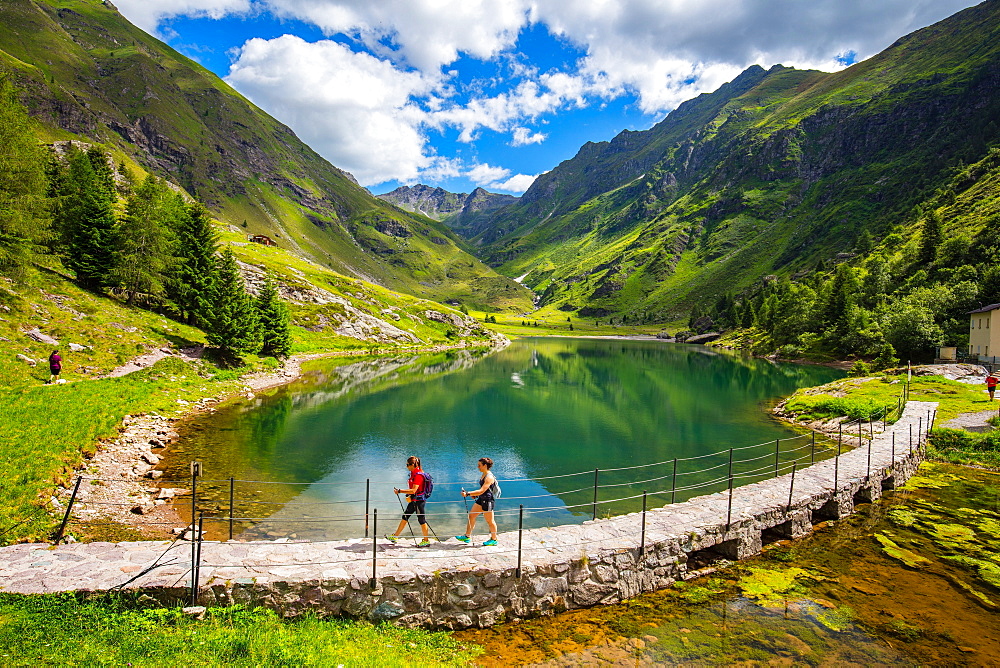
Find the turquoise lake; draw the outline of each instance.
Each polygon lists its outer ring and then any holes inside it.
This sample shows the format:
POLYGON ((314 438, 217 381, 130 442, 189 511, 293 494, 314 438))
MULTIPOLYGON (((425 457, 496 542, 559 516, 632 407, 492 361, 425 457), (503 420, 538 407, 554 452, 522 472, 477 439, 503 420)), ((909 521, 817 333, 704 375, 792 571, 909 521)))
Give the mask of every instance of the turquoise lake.
POLYGON ((228 405, 184 425, 182 442, 170 454, 166 478, 184 481, 190 459, 204 463, 198 498, 212 537, 227 537, 229 515, 230 476, 234 478, 234 533, 243 537, 343 538, 364 536, 379 511, 378 534, 394 529, 401 509, 391 488, 406 485, 405 458, 417 454, 436 483, 427 519, 442 538, 462 529, 466 509, 458 490, 478 486, 477 458, 491 456, 504 491, 496 512, 501 531, 517 528, 519 504, 525 506, 524 527, 584 521, 593 515, 595 468, 598 485, 598 516, 639 510, 644 490, 650 507, 727 487, 730 448, 735 448, 733 471, 737 486, 773 474, 776 453, 782 472, 811 457, 810 437, 793 431, 769 416, 772 405, 798 388, 828 382, 844 374, 826 367, 776 363, 692 346, 653 341, 556 338, 528 338, 496 351, 449 351, 435 355, 328 359, 309 363, 300 381, 228 405))

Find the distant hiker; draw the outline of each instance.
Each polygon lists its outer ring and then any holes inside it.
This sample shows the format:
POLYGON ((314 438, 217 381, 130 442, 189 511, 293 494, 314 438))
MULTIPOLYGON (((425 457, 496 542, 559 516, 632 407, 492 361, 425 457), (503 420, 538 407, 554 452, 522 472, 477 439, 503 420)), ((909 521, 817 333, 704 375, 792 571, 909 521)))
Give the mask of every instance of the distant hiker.
POLYGON ((469 514, 465 535, 457 536, 457 540, 468 544, 480 512, 482 513, 490 529, 491 538, 483 543, 484 547, 497 545, 497 528, 494 519, 495 498, 498 494, 499 486, 495 477, 490 470, 494 464, 491 458, 483 457, 478 460, 478 468, 482 475, 479 482, 480 489, 470 492, 462 489, 462 497, 476 497, 476 500, 469 514))
POLYGON ((406 493, 408 499, 408 503, 405 509, 401 520, 395 533, 386 535, 386 539, 393 543, 397 541, 408 524, 410 516, 415 513, 424 538, 418 543, 418 547, 425 547, 429 545, 428 527, 425 516, 425 503, 429 492, 428 483, 429 477, 422 471, 419 457, 411 456, 407 459, 406 467, 410 473, 407 489, 394 488, 394 494, 406 493))
POLYGON ((994 396, 998 382, 1000 382, 1000 377, 991 372, 986 378, 985 380, 990 399, 992 401, 994 400, 994 396))
POLYGON ((48 359, 50 370, 50 377, 46 384, 51 384, 57 381, 61 370, 61 365, 62 359, 59 353, 58 349, 55 349, 50 355, 48 359))

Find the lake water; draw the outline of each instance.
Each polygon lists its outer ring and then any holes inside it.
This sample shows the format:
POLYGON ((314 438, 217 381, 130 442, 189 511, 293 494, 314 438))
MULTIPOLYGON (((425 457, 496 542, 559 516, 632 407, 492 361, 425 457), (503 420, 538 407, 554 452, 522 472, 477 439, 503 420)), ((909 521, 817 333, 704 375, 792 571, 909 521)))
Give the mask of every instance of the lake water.
MULTIPOLYGON (((798 388, 827 382, 843 374, 827 367, 781 364, 728 354, 701 347, 648 341, 542 338, 519 340, 500 351, 452 351, 430 356, 326 359, 309 364, 301 380, 250 399, 234 402, 188 423, 167 464, 167 479, 184 480, 190 459, 204 462, 198 503, 212 515, 229 515, 229 477, 234 477, 234 514, 234 531, 246 537, 346 538, 363 536, 379 510, 379 534, 395 528, 400 508, 391 488, 406 485, 406 456, 417 455, 436 482, 428 519, 442 538, 463 528, 466 506, 458 490, 478 487, 477 458, 491 456, 504 490, 496 514, 502 530, 517 527, 518 505, 525 505, 525 527, 582 521, 593 516, 595 471, 599 487, 596 513, 601 516, 640 509, 644 490, 651 507, 726 487, 730 448, 737 448, 733 470, 738 485, 773 474, 776 438, 780 465, 786 473, 792 459, 810 458, 809 439, 770 418, 769 407, 798 388)), ((228 532, 228 521, 207 520, 211 538, 228 532)))

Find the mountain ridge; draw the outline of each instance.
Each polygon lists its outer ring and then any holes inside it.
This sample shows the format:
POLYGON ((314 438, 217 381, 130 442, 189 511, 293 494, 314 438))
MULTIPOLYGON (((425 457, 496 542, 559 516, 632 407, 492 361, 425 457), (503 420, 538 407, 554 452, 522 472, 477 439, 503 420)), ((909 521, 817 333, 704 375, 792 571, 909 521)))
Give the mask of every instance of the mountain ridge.
POLYGON ((630 315, 669 321, 685 315, 697 303, 727 292, 740 294, 766 276, 816 270, 836 254, 850 250, 863 231, 877 238, 914 221, 913 210, 944 184, 958 166, 977 161, 1000 139, 995 120, 1000 117, 1000 2, 990 0, 900 39, 880 54, 835 73, 796 70, 778 65, 766 71, 755 65, 715 92, 687 101, 648 131, 623 132, 610 142, 585 144, 576 155, 539 177, 518 202, 493 212, 486 226, 472 240, 481 256, 508 276, 526 276, 524 283, 543 295, 541 303, 585 315, 630 315))
POLYGON ((296 137, 288 127, 270 117, 206 69, 128 23, 110 4, 93 0, 21 0, 0 5, 0 65, 23 92, 22 100, 42 126, 43 141, 76 139, 103 144, 118 152, 117 159, 170 180, 209 207, 222 222, 274 238, 283 246, 337 272, 423 297, 522 310, 530 301, 527 291, 465 252, 460 241, 448 227, 430 219, 413 216, 372 196, 348 173, 330 164, 296 137))

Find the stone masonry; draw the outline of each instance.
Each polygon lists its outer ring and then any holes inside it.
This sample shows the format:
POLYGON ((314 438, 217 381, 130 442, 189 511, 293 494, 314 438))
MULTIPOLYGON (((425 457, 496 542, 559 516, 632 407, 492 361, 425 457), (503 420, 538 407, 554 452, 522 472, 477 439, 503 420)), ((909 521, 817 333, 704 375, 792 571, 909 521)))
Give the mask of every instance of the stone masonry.
MULTIPOLYGON (((451 539, 423 549, 378 541, 374 559, 372 539, 325 542, 203 542, 197 602, 207 606, 240 603, 272 607, 291 617, 311 609, 321 615, 345 615, 413 626, 456 629, 601 604, 613 604, 697 575, 699 568, 717 558, 742 559, 759 553, 766 539, 799 537, 810 532, 814 523, 851 514, 856 503, 873 501, 913 475, 923 455, 919 440, 937 403, 910 401, 900 420, 872 440, 870 453, 867 445, 796 471, 787 475, 739 487, 725 491, 646 511, 645 548, 640 551, 642 512, 566 526, 523 531, 522 576, 517 577, 517 532, 501 533, 498 547, 470 547, 451 539)), ((16 593, 39 593, 75 590, 100 592, 118 588, 140 590, 167 603, 190 600, 192 545, 188 541, 135 543, 26 544, 0 548, 0 590, 16 593)))

